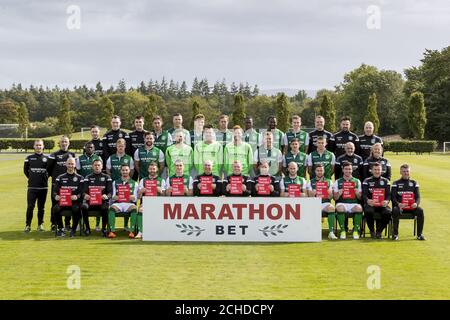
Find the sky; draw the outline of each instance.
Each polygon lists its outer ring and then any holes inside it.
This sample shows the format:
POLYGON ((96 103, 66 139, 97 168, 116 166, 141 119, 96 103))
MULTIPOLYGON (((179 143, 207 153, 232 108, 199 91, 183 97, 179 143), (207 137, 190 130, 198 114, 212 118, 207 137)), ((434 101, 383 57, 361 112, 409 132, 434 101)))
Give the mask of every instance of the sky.
POLYGON ((40 1, 0 0, 0 88, 8 88, 13 84, 69 87, 85 84, 92 87, 100 80, 105 88, 123 78, 129 86, 136 87, 139 82, 165 78, 191 83, 194 77, 207 78, 210 84, 225 77, 227 84, 246 82, 264 89, 291 88, 310 90, 333 87, 343 81, 344 74, 364 63, 402 73, 405 68, 419 65, 425 49, 441 49, 450 45, 450 0, 425 1, 417 0, 325 0, 311 1, 287 0, 237 0, 93 1, 40 1))

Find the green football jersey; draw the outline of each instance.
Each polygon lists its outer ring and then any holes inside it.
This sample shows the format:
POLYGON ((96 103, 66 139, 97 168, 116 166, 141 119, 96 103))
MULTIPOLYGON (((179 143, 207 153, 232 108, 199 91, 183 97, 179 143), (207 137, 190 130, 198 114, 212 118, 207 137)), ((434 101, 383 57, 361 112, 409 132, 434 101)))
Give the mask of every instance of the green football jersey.
POLYGON ((292 129, 290 129, 285 133, 284 144, 288 146, 288 151, 290 151, 290 144, 293 139, 296 138, 300 140, 300 151, 304 154, 309 143, 309 137, 308 133, 302 130, 298 132, 294 133, 292 129))
POLYGON ((112 154, 107 161, 107 169, 111 170, 111 177, 113 181, 119 179, 121 176, 120 170, 122 164, 126 164, 130 167, 130 171, 134 169, 134 164, 133 160, 130 155, 125 154, 121 157, 120 157, 116 154, 112 154))
MULTIPOLYGON (((316 184, 317 182, 316 178, 312 178, 314 179, 311 179, 308 185, 308 190, 316 190, 316 184)), ((331 179, 326 179, 326 178, 322 181, 327 182, 328 188, 329 189, 331 188, 332 184, 332 183, 331 179)), ((322 199, 322 203, 330 202, 330 200, 328 199, 322 199)))
POLYGON ((307 154, 303 153, 304 152, 299 152, 295 155, 293 155, 291 151, 288 151, 286 155, 284 157, 284 161, 283 166, 287 168, 289 164, 289 163, 293 162, 297 163, 298 167, 297 175, 304 178, 306 177, 305 172, 306 174, 306 169, 307 165, 306 160, 307 162, 307 154))
POLYGON ((232 167, 234 161, 240 161, 242 164, 242 175, 249 175, 252 168, 253 160, 253 154, 251 146, 247 143, 242 141, 240 145, 235 145, 234 142, 226 145, 224 151, 224 161, 223 165, 224 171, 227 175, 231 175, 233 171, 232 167))
POLYGON ((335 181, 334 186, 334 192, 338 192, 339 190, 343 190, 343 185, 344 181, 354 183, 355 189, 355 196, 351 199, 344 199, 342 194, 337 201, 337 202, 344 203, 358 203, 358 198, 357 200, 356 192, 361 192, 362 190, 361 183, 359 179, 353 177, 349 180, 345 181, 343 177, 335 181))
POLYGON ((96 160, 101 160, 101 159, 98 155, 94 153, 90 157, 85 154, 81 155, 80 157, 76 159, 76 164, 77 172, 84 177, 85 177, 93 172, 92 163, 96 160))
POLYGON ((320 163, 323 164, 325 170, 324 177, 330 180, 333 174, 333 169, 335 162, 335 157, 333 153, 327 150, 321 155, 316 150, 309 154, 308 159, 308 166, 312 167, 312 177, 316 176, 315 175, 315 171, 316 165, 320 163))
POLYGON ((223 147, 220 143, 216 142, 209 144, 204 142, 200 142, 195 145, 194 154, 194 165, 198 175, 203 174, 204 170, 204 163, 207 159, 213 162, 213 166, 212 170, 213 174, 219 176, 221 172, 224 159, 223 147))
POLYGON ((179 159, 183 161, 184 167, 184 174, 189 175, 193 166, 193 151, 191 147, 183 143, 184 144, 178 145, 174 144, 168 147, 166 151, 166 161, 168 168, 169 172, 169 176, 170 176, 175 174, 175 161, 179 159))
POLYGON ((161 150, 154 146, 149 150, 148 151, 145 147, 141 147, 137 150, 136 151, 134 156, 134 160, 139 161, 139 171, 140 169, 139 176, 141 178, 143 178, 149 175, 148 170, 150 163, 155 162, 158 164, 158 168, 159 168, 159 164, 160 162, 164 162, 164 157, 161 150))

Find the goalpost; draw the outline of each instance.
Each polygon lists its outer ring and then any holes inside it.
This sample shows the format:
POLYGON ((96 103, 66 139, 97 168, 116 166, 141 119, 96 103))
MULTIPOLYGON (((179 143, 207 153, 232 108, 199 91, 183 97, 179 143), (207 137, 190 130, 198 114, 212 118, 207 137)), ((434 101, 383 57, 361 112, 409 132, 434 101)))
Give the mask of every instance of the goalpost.
POLYGON ((83 140, 84 136, 84 132, 88 131, 89 133, 91 129, 90 127, 82 127, 81 130, 81 137, 83 140))
POLYGON ((446 153, 449 149, 447 146, 446 148, 447 144, 450 145, 450 142, 443 142, 443 153, 446 153))

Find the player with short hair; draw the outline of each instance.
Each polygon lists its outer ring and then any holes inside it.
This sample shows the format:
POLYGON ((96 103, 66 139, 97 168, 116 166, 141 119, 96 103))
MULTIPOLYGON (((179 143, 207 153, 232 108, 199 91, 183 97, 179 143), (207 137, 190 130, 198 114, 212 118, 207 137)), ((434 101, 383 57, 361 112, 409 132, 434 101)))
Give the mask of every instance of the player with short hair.
POLYGON ((228 115, 222 114, 219 118, 218 129, 216 132, 216 141, 220 143, 224 149, 227 144, 228 144, 232 142, 233 138, 233 133, 232 131, 228 129, 229 119, 228 115))
POLYGON ((300 115, 293 115, 291 121, 292 127, 284 134, 283 139, 284 148, 283 149, 283 154, 287 154, 291 149, 291 143, 293 139, 298 139, 300 146, 300 152, 307 154, 308 150, 309 142, 309 136, 307 132, 300 129, 302 124, 300 115))
POLYGON ((281 197, 290 197, 289 190, 289 185, 300 185, 300 197, 306 197, 307 194, 306 189, 307 183, 304 177, 298 176, 298 166, 296 162, 292 161, 287 165, 287 171, 288 171, 287 175, 282 178, 280 182, 280 193, 281 197))
POLYGON ((163 173, 164 166, 164 162, 165 158, 163 152, 159 148, 154 145, 155 138, 153 132, 146 132, 144 135, 145 144, 137 149, 134 154, 134 165, 136 170, 139 174, 139 179, 145 178, 148 174, 148 166, 153 162, 158 163, 159 174, 163 173))
POLYGON ((269 161, 265 159, 261 159, 258 170, 260 174, 254 178, 255 184, 253 195, 255 197, 280 197, 280 187, 279 180, 274 176, 270 174, 270 168, 269 161), (266 191, 264 187, 263 189, 263 184, 262 179, 269 179, 268 187, 270 192, 268 194, 266 191))
POLYGON ((325 172, 324 174, 327 179, 331 179, 334 172, 335 162, 335 155, 330 151, 326 149, 327 144, 326 140, 322 135, 316 138, 317 149, 313 151, 309 154, 307 159, 308 171, 311 178, 314 178, 315 174, 315 168, 318 164, 322 164, 324 166, 325 172))
POLYGON ((248 197, 252 195, 254 188, 254 181, 250 176, 242 174, 242 164, 239 160, 235 160, 232 164, 232 172, 223 179, 223 193, 225 196, 240 197, 248 197), (236 191, 231 189, 236 188, 236 191))
POLYGON ((335 168, 335 178, 338 179, 342 177, 343 173, 342 167, 346 163, 350 163, 352 166, 352 176, 358 179, 361 179, 363 172, 363 161, 361 157, 355 153, 355 146, 353 142, 347 142, 345 146, 345 154, 341 155, 336 159, 335 168))
POLYGON ((308 155, 300 151, 300 140, 297 138, 293 138, 290 142, 290 150, 284 155, 283 160, 283 170, 285 174, 288 174, 288 167, 289 163, 294 162, 296 163, 298 168, 297 175, 301 177, 306 178, 307 161, 308 155))
MULTIPOLYGON (((356 150, 360 149, 359 148, 359 137, 354 133, 350 131, 351 125, 351 118, 347 116, 343 116, 341 120, 340 125, 341 130, 333 135, 334 139, 334 153, 336 158, 344 154, 345 154, 345 145, 349 142, 354 143, 356 150)), ((359 151, 356 151, 357 154, 359 151)))
POLYGON ((254 169, 255 174, 259 173, 258 169, 262 161, 262 160, 266 160, 269 165, 269 174, 277 177, 281 176, 283 160, 283 154, 280 149, 274 147, 273 142, 273 133, 267 130, 263 135, 263 140, 264 142, 262 146, 255 152, 253 157, 254 169))
POLYGON ((97 125, 92 125, 90 128, 91 139, 89 142, 93 143, 94 147, 94 153, 101 158, 101 160, 105 163, 107 159, 106 157, 105 159, 104 151, 103 140, 100 136, 100 127, 97 125))
POLYGON ((173 143, 171 134, 166 130, 163 130, 163 121, 161 116, 157 115, 155 117, 154 115, 152 122, 153 126, 153 130, 152 131, 155 137, 155 140, 154 145, 158 148, 164 153, 165 153, 169 146, 173 143))
POLYGON ((189 133, 190 139, 189 137, 191 149, 192 148, 194 150, 196 144, 202 141, 203 141, 203 137, 205 122, 205 116, 202 114, 196 114, 194 118, 194 128, 189 133))
MULTIPOLYGON (((112 193, 112 180, 110 176, 102 172, 103 166, 101 159, 95 159, 92 164, 92 173, 86 176, 83 181, 83 202, 81 208, 83 219, 85 224, 85 228, 84 232, 87 236, 91 234, 88 211, 100 211, 101 215, 102 226, 101 230, 104 237, 106 237, 106 231, 108 220, 109 199, 111 199, 112 193), (94 189, 101 189, 101 204, 90 204, 95 199, 91 199, 91 195, 95 196, 90 192, 94 192, 94 189)), ((100 217, 96 221, 96 230, 100 231, 99 225, 100 223, 100 217)))
POLYGON ((377 163, 381 165, 382 170, 381 171, 381 175, 385 178, 389 180, 391 179, 391 165, 388 159, 383 157, 383 146, 379 143, 375 143, 372 147, 371 151, 371 155, 363 163, 363 178, 367 178, 373 176, 372 169, 373 165, 377 163))
POLYGON ((213 166, 212 170, 213 174, 218 176, 222 173, 223 166, 224 154, 223 156, 224 149, 220 143, 215 140, 215 133, 213 128, 210 124, 204 127, 203 140, 197 143, 194 148, 194 152, 193 157, 195 170, 197 174, 203 174, 204 170, 204 165, 205 161, 209 160, 212 162, 213 166))
POLYGON ((191 145, 190 132, 183 127, 183 117, 181 113, 175 113, 172 118, 173 126, 172 128, 168 129, 168 131, 172 138, 172 141, 175 141, 175 131, 181 130, 184 134, 184 143, 188 145, 191 145))
MULTIPOLYGON (((134 232, 136 224, 137 212, 137 206, 136 204, 138 196, 138 183, 131 178, 131 171, 129 165, 124 163, 125 164, 121 164, 120 169, 121 177, 113 182, 112 203, 109 209, 109 223, 110 231, 108 234, 108 238, 116 238, 115 226, 116 218, 116 213, 120 213, 120 212, 129 214, 131 222, 129 231, 128 235, 130 239, 133 239, 135 236, 134 232), (129 195, 128 200, 125 193, 125 200, 122 200, 119 193, 121 186, 128 186, 129 190, 129 195)), ((126 226, 126 223, 123 225, 126 226)))
POLYGON ((243 131, 240 126, 236 125, 233 128, 232 136, 233 134, 233 141, 225 146, 224 153, 223 171, 226 176, 232 174, 233 170, 233 163, 238 160, 242 166, 242 174, 247 176, 250 175, 253 159, 252 149, 250 145, 243 141, 243 131))
POLYGON ((184 172, 185 175, 190 175, 194 164, 193 149, 188 145, 184 144, 184 133, 181 131, 177 131, 175 134, 175 143, 168 147, 165 153, 165 157, 168 168, 168 175, 169 177, 174 175, 176 171, 176 161, 181 160, 183 164, 184 172))
POLYGON ((363 190, 362 195, 364 206, 364 215, 372 238, 381 239, 382 237, 382 232, 389 222, 391 218, 391 210, 388 205, 391 198, 390 183, 387 178, 382 177, 382 165, 377 162, 373 164, 372 171, 372 176, 364 180, 362 190, 363 190), (384 193, 384 200, 377 204, 374 200, 373 196, 374 190, 383 190, 379 192, 384 193), (374 228, 374 219, 376 222, 376 231, 374 228))
POLYGON ((131 153, 131 148, 129 136, 125 131, 121 130, 121 119, 118 115, 114 115, 111 120, 111 129, 104 134, 102 141, 104 150, 103 151, 103 159, 106 161, 111 155, 115 154, 117 150, 116 145, 118 139, 124 139, 125 143, 126 143, 125 148, 125 153, 131 153))
POLYGON ((361 198, 362 189, 360 180, 352 176, 352 165, 347 162, 342 166, 343 176, 335 181, 333 187, 334 193, 334 197, 336 204, 336 213, 341 232, 340 235, 340 239, 346 239, 346 235, 345 220, 349 213, 353 214, 353 239, 359 239, 360 229, 362 218, 362 212, 363 210, 360 204, 358 203, 361 198))
POLYGON ((383 145, 383 143, 382 139, 378 136, 374 134, 374 125, 371 121, 367 121, 364 126, 364 135, 359 136, 359 152, 358 154, 362 157, 363 161, 367 159, 370 155, 371 150, 372 146, 376 143, 381 143, 379 144, 383 145))
POLYGON ((158 175, 158 166, 159 166, 157 162, 151 162, 147 168, 148 175, 140 179, 139 186, 138 197, 141 201, 137 215, 137 234, 134 239, 142 239, 143 226, 143 222, 142 217, 144 209, 144 201, 143 196, 163 196, 165 193, 166 185, 165 180, 158 175), (155 192, 152 191, 149 185, 147 189, 147 184, 153 183, 156 187, 155 192))
POLYGON ((399 220, 402 214, 410 214, 417 217, 417 240, 426 240, 423 234, 424 218, 424 210, 419 206, 421 198, 420 197, 419 183, 416 181, 411 179, 410 174, 410 166, 407 164, 403 164, 400 169, 401 178, 392 183, 391 194, 393 208, 392 212, 393 222, 393 234, 392 236, 393 240, 398 240, 399 220))
POLYGON ((48 173, 47 169, 48 161, 48 157, 43 154, 44 147, 44 143, 42 139, 35 139, 33 147, 35 152, 25 158, 24 163, 23 171, 28 180, 27 195, 26 225, 24 231, 27 233, 31 231, 31 224, 33 217, 33 212, 37 201, 38 209, 37 217, 38 219, 38 224, 37 231, 45 231, 44 226, 44 220, 45 206, 48 189, 48 173))
POLYGON ((61 237, 65 236, 65 231, 63 228, 63 224, 61 212, 67 208, 72 211, 73 223, 70 232, 70 237, 74 237, 80 217, 80 203, 83 186, 83 177, 75 172, 75 158, 69 157, 66 161, 66 172, 58 176, 55 180, 55 187, 52 193, 52 197, 56 203, 52 208, 53 215, 58 228, 57 236, 61 237), (62 189, 67 189, 71 191, 70 197, 71 205, 65 207, 59 202, 62 197, 60 193, 62 189))
POLYGON ((310 180, 307 186, 307 189, 309 197, 317 197, 321 198, 322 204, 322 214, 327 216, 329 232, 328 239, 333 240, 338 239, 334 233, 334 226, 336 215, 335 211, 335 207, 331 204, 331 200, 333 196, 332 191, 332 184, 331 180, 325 177, 325 168, 322 163, 318 163, 315 167, 315 177, 310 180), (322 195, 317 192, 318 183, 325 183, 327 188, 326 196, 322 195))
POLYGON ((176 180, 182 179, 183 187, 183 192, 182 196, 193 196, 193 180, 190 175, 185 173, 184 163, 183 163, 182 159, 177 159, 174 163, 175 170, 174 174, 168 177, 166 181, 166 196, 175 196, 173 187, 176 180))
MULTIPOLYGON (((272 132, 273 136, 273 146, 281 151, 282 150, 283 150, 284 143, 283 139, 284 135, 284 132, 283 132, 277 128, 277 120, 276 116, 272 115, 270 115, 267 119, 267 126, 268 128, 264 131, 267 132, 272 132)), ((264 132, 261 133, 264 134, 264 132)))
POLYGON ((129 166, 131 172, 130 175, 132 175, 134 170, 134 163, 132 157, 125 153, 126 143, 125 139, 119 138, 116 143, 116 152, 109 157, 106 163, 106 171, 108 175, 110 175, 113 181, 120 179, 121 175, 121 167, 124 163, 129 166))
POLYGON ((252 148, 252 154, 254 154, 260 146, 262 142, 261 134, 260 134, 258 130, 254 128, 254 124, 253 117, 249 116, 246 116, 244 120, 245 129, 244 136, 244 140, 247 144, 248 142, 252 148))
POLYGON ((77 173, 78 173, 84 177, 92 173, 93 170, 92 165, 95 160, 99 160, 102 161, 102 160, 99 156, 94 153, 95 147, 93 143, 89 141, 85 144, 84 149, 84 153, 80 156, 75 159, 76 161, 76 165, 77 173))
MULTIPOLYGON (((217 197, 222 195, 222 182, 221 178, 217 175, 213 173, 213 162, 210 160, 205 160, 204 163, 202 173, 195 178, 193 182, 193 192, 194 196, 213 196, 217 197), (211 193, 207 190, 203 190, 203 184, 207 182, 201 182, 207 178, 211 180, 211 193)), ((219 145, 220 149, 222 147, 219 145)))
POLYGON ((315 118, 315 130, 310 132, 309 135, 309 140, 308 153, 311 153, 317 149, 317 138, 320 137, 325 137, 327 146, 327 149, 332 152, 334 151, 334 137, 332 133, 324 129, 325 125, 325 120, 323 116, 319 115, 318 114, 315 118))

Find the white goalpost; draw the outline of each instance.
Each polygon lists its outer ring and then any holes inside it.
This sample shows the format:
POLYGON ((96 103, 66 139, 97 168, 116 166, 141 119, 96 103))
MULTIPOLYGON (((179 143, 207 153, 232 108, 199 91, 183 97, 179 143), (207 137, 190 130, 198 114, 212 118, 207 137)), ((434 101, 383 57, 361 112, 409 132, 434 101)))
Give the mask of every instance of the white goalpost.
POLYGON ((450 145, 450 141, 448 142, 443 142, 443 153, 446 153, 449 149, 450 148, 446 146, 449 145, 450 145))
POLYGON ((82 127, 81 130, 81 138, 84 139, 84 132, 86 132, 86 131, 90 132, 91 128, 89 127, 82 127))

